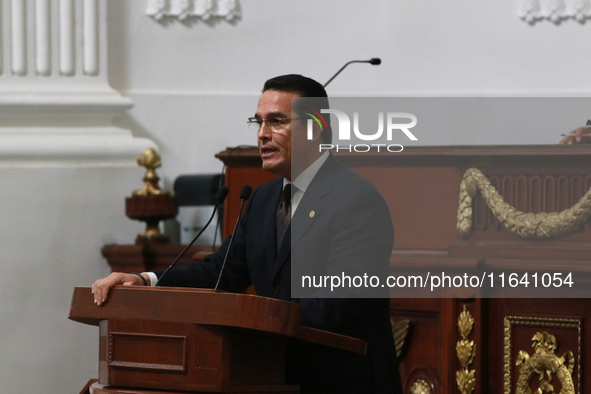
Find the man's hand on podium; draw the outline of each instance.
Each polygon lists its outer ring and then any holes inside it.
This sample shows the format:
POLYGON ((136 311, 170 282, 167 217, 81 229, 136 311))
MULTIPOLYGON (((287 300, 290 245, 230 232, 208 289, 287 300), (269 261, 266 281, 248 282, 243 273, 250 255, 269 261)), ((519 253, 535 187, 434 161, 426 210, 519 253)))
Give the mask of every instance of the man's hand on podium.
POLYGON ((106 302, 110 291, 113 286, 120 285, 124 285, 128 286, 132 285, 141 286, 146 284, 150 286, 150 279, 147 274, 133 274, 114 272, 107 277, 96 281, 92 286, 92 292, 94 296, 94 301, 96 305, 100 306, 106 302), (139 276, 140 275, 144 278, 144 280, 139 276))
POLYGON ((563 138, 560 142, 560 144, 572 144, 576 142, 587 141, 591 141, 591 127, 580 127, 572 131, 563 138))

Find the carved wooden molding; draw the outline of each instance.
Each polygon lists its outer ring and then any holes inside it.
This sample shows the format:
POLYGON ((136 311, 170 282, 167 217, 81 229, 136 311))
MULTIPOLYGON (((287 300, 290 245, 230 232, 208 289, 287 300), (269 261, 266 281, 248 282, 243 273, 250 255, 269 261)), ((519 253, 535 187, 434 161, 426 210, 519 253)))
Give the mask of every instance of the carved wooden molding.
POLYGON ((591 0, 518 0, 518 16, 525 21, 531 24, 534 24, 539 21, 546 20, 559 24, 565 20, 572 19, 582 23, 587 19, 591 18, 591 0))
POLYGON ((148 0, 146 10, 146 14, 152 17, 156 20, 160 20, 165 17, 172 17, 182 21, 192 17, 201 19, 205 21, 218 19, 229 21, 233 21, 241 16, 240 10, 240 4, 238 0, 148 0))
POLYGON ((109 332, 108 355, 108 364, 115 367, 166 371, 179 371, 183 372, 187 370, 187 336, 137 333, 117 332, 109 332), (167 349, 171 360, 175 360, 176 363, 165 364, 145 362, 141 358, 145 355, 138 356, 136 360, 131 359, 119 360, 117 350, 118 344, 127 343, 127 346, 144 346, 146 351, 151 350, 153 351, 167 349), (159 346, 159 344, 165 344, 165 347, 159 346))

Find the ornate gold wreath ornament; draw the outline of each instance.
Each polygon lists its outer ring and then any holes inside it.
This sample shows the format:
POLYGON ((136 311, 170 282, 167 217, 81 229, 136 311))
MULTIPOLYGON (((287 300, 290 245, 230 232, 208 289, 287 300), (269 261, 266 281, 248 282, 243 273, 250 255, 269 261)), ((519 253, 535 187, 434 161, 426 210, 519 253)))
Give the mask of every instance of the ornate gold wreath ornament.
POLYGON ((591 189, 573 206, 561 212, 541 213, 526 213, 518 210, 505 201, 482 172, 475 168, 470 168, 465 173, 460 185, 459 205, 457 219, 457 226, 458 236, 464 238, 468 237, 472 229, 472 201, 479 189, 487 204, 496 217, 507 230, 523 238, 530 239, 545 239, 565 236, 574 232, 591 216, 591 189))
POLYGON ((575 390, 572 378, 574 366, 574 358, 573 353, 569 351, 559 358, 555 353, 557 346, 557 342, 555 336, 545 332, 537 332, 532 339, 532 346, 536 352, 531 356, 525 351, 520 351, 517 357, 516 364, 519 370, 519 378, 517 383, 516 394, 532 394, 530 383, 536 375, 539 376, 539 386, 534 394, 555 393, 552 383, 552 378, 554 374, 559 380, 562 386, 560 394, 575 394, 575 390))
POLYGON ((473 362, 476 352, 476 346, 474 341, 468 341, 468 337, 472 331, 474 323, 474 319, 464 306, 463 311, 458 318, 458 327, 463 340, 457 341, 456 348, 457 356, 462 366, 460 370, 456 372, 456 381, 461 394, 470 394, 474 391, 476 382, 475 375, 475 370, 468 371, 469 365, 473 362))

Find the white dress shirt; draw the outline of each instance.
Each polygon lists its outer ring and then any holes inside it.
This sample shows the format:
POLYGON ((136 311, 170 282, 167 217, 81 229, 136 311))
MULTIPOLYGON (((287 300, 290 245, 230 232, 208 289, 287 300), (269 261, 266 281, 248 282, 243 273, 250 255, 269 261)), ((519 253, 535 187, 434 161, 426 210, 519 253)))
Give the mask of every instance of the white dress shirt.
POLYGON ((293 195, 291 205, 291 216, 292 218, 304 194, 315 176, 328 157, 329 153, 328 151, 325 151, 319 158, 295 178, 293 182, 291 182, 284 178, 283 183, 284 189, 287 184, 292 183, 292 187, 294 187, 297 189, 293 195))

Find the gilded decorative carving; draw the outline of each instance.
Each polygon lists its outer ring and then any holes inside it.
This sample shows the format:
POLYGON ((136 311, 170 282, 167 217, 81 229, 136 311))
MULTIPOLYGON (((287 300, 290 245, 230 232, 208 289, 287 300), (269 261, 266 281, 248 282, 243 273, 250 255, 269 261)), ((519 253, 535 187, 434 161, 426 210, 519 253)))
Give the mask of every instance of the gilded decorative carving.
POLYGON ((422 379, 418 379, 418 380, 414 382, 410 389, 409 394, 432 394, 431 386, 424 380, 422 379))
POLYGON ((170 192, 166 190, 161 190, 158 185, 159 178, 156 173, 155 170, 161 166, 161 158, 155 150, 150 148, 144 151, 144 153, 138 157, 137 162, 140 166, 143 166, 147 169, 143 179, 144 184, 141 190, 136 190, 131 194, 138 196, 142 196, 159 195, 170 194, 170 192))
POLYGON ((395 343, 397 356, 399 359, 406 342, 408 336, 410 328, 410 319, 406 319, 397 322, 392 325, 392 331, 395 343))
POLYGON ((474 391, 476 382, 475 375, 475 370, 469 370, 469 365, 471 365, 474 359, 476 352, 476 346, 474 341, 469 341, 468 337, 472 331, 474 323, 474 319, 464 304, 463 311, 458 318, 458 326, 462 339, 457 342, 456 347, 457 356, 462 367, 459 371, 456 372, 456 381, 461 394, 470 394, 474 391))
POLYGON ((539 376, 539 385, 536 394, 551 393, 555 391, 552 383, 553 375, 557 376, 561 383, 562 387, 561 394, 575 394, 572 374, 574 367, 574 358, 572 352, 569 351, 559 358, 555 353, 558 346, 555 336, 546 332, 537 332, 532 339, 532 346, 536 352, 531 356, 525 351, 520 351, 517 357, 516 364, 519 371, 519 378, 517 384, 516 394, 531 394, 530 384, 534 377, 539 376))
POLYGON ((532 339, 532 346, 535 352, 530 356, 528 352, 521 350, 516 357, 515 364, 519 373, 515 394, 532 394, 530 384, 537 376, 539 385, 534 394, 554 393, 553 377, 555 376, 560 382, 562 387, 560 394, 571 394, 580 393, 581 365, 580 355, 581 351, 581 321, 577 319, 562 319, 507 316, 505 320, 504 329, 504 394, 511 394, 511 338, 513 326, 526 326, 576 329, 578 338, 577 361, 572 351, 567 351, 562 357, 558 357, 555 353, 558 347, 558 343, 554 335, 544 332, 537 332, 532 339), (573 382, 572 375, 575 370, 575 364, 578 380, 576 390, 573 382))
POLYGON ((459 203, 457 219, 457 225, 458 237, 467 238, 471 233, 473 216, 472 201, 479 189, 486 203, 496 217, 507 230, 523 238, 530 239, 546 239, 566 236, 578 230, 581 225, 591 216, 591 189, 573 206, 560 212, 525 213, 508 204, 479 169, 469 168, 464 175, 460 187, 459 203))

